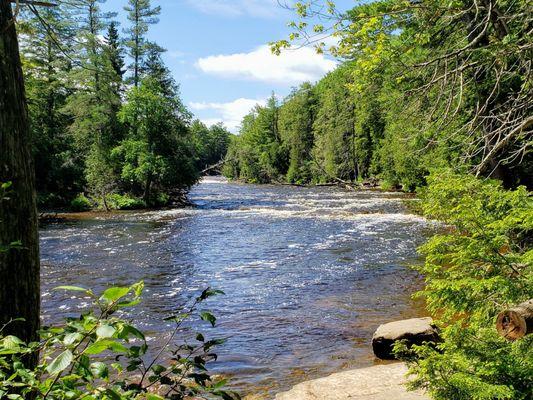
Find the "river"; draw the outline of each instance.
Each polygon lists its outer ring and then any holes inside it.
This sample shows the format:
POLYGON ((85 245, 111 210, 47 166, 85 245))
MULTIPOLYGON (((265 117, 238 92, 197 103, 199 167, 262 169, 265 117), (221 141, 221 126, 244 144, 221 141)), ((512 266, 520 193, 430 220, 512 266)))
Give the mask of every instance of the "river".
POLYGON ((410 299, 410 294, 421 286, 421 280, 407 265, 418 262, 416 250, 432 228, 427 221, 408 212, 404 194, 373 191, 350 191, 329 187, 308 188, 228 183, 222 178, 206 178, 190 192, 190 198, 196 207, 182 209, 104 214, 87 214, 44 225, 41 229, 43 316, 45 322, 57 321, 58 316, 73 315, 86 305, 61 292, 50 290, 57 285, 79 285, 99 290, 111 284, 124 286, 143 279, 146 285, 145 298, 131 316, 137 325, 148 333, 156 347, 161 334, 169 329, 163 319, 208 285, 227 293, 207 303, 218 318, 217 329, 204 328, 209 335, 228 338, 228 342, 218 349, 219 359, 214 365, 214 372, 230 375, 233 386, 245 393, 264 393, 267 397, 304 380, 326 375, 344 369, 372 365, 370 339, 375 328, 382 322, 422 315, 423 310, 410 299))

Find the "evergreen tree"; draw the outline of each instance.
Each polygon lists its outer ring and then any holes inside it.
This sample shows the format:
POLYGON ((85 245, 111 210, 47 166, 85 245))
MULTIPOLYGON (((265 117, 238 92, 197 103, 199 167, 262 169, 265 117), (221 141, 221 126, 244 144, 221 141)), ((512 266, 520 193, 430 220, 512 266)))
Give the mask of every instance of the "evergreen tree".
POLYGON ((357 179, 359 175, 356 156, 354 150, 355 118, 355 105, 348 87, 351 81, 350 72, 347 65, 331 73, 318 83, 316 89, 318 101, 315 121, 313 125, 314 141, 313 155, 315 170, 320 181, 332 182, 335 178, 346 180, 357 179))
POLYGON ((122 78, 125 72, 124 68, 125 66, 124 57, 118 30, 118 22, 114 21, 111 21, 108 27, 106 35, 105 40, 107 56, 116 75, 122 78))
POLYGON ((157 17, 162 10, 159 6, 151 8, 150 0, 128 0, 128 5, 123 8, 127 11, 127 18, 131 23, 131 27, 126 30, 127 37, 125 43, 128 53, 132 60, 130 67, 132 74, 131 80, 136 88, 138 86, 141 78, 141 69, 146 55, 149 50, 154 48, 153 44, 146 39, 146 35, 150 25, 155 24, 159 21, 157 17))
POLYGON ((68 96, 74 89, 69 77, 73 62, 75 27, 73 23, 73 8, 66 6, 60 7, 47 7, 40 10, 39 17, 25 10, 24 21, 21 25, 21 38, 22 60, 26 86, 32 135, 33 152, 36 168, 36 180, 40 203, 45 206, 57 206, 62 204, 70 194, 80 190, 79 182, 82 171, 73 161, 75 156, 70 147, 70 141, 67 134, 68 118, 62 111, 68 96))
POLYGON ((68 98, 64 111, 73 117, 69 130, 75 142, 79 164, 84 165, 84 177, 90 192, 107 205, 106 197, 116 185, 117 180, 113 173, 114 169, 110 155, 111 149, 115 147, 121 138, 117 115, 121 101, 121 77, 117 72, 117 68, 120 64, 120 51, 115 34, 111 29, 111 45, 107 42, 103 42, 98 38, 107 26, 107 20, 114 14, 101 12, 99 5, 102 1, 90 0, 84 0, 81 14, 79 20, 79 34, 83 39, 77 53, 79 64, 73 69, 71 76, 77 87, 85 88, 74 93, 68 98))
POLYGON ((311 150, 313 146, 313 125, 315 109, 315 100, 314 89, 310 83, 305 83, 298 89, 293 91, 280 107, 279 116, 279 129, 281 138, 284 146, 288 149, 289 157, 289 167, 286 176, 287 182, 294 183, 305 183, 311 181, 311 150))

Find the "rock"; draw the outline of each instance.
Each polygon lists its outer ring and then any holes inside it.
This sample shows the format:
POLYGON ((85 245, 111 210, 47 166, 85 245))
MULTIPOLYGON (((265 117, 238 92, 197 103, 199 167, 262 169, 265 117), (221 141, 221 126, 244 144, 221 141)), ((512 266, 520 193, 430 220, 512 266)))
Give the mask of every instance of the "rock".
POLYGON ((278 394, 274 400, 430 400, 429 396, 420 391, 408 392, 405 387, 407 368, 403 363, 394 363, 396 364, 382 365, 337 373, 327 377, 300 383, 287 392, 278 394))
POLYGON ((392 351, 394 343, 401 340, 406 340, 409 347, 414 344, 420 345, 424 342, 435 342, 439 341, 438 330, 434 327, 432 318, 416 318, 412 319, 404 320, 389 323, 379 326, 372 338, 372 345, 374 353, 379 359, 396 359, 392 351))

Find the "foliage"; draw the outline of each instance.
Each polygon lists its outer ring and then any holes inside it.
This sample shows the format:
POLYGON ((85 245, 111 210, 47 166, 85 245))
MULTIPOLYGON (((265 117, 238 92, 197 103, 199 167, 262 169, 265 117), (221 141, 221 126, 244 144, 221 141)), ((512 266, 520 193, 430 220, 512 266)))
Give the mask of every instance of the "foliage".
POLYGON ((429 240, 421 249, 426 258, 425 265, 416 267, 426 278, 426 288, 418 294, 426 299, 428 308, 437 317, 444 341, 435 348, 427 346, 417 347, 411 362, 411 371, 417 375, 411 386, 427 388, 434 399, 527 399, 533 390, 533 337, 528 336, 512 344, 498 335, 495 328, 495 317, 502 310, 533 298, 533 250, 531 246, 531 234, 533 230, 533 204, 530 194, 523 186, 511 191, 503 189, 500 182, 486 181, 444 170, 434 173, 429 177, 429 187, 422 192, 422 204, 425 215, 445 222, 449 227, 429 240))
MULTIPOLYGON (((34 7, 28 4, 24 5, 17 21, 29 108, 39 207, 66 207, 79 192, 85 192, 106 210, 112 208, 108 199, 114 194, 134 198, 142 197, 146 207, 167 204, 193 184, 206 163, 215 164, 224 157, 228 141, 228 133, 222 126, 215 126, 199 131, 191 125, 191 115, 180 99, 179 87, 161 58, 164 49, 146 38, 150 26, 157 23, 161 7, 152 7, 149 0, 130 0, 125 8, 129 22, 124 31, 124 37, 120 36, 115 12, 104 12, 103 0, 77 0, 73 2, 59 2, 57 7, 34 7), (150 140, 147 135, 146 124, 140 130, 136 124, 146 122, 128 102, 134 98, 136 106, 146 100, 135 90, 144 85, 142 93, 150 92, 163 99, 159 111, 165 110, 165 122, 150 140), (129 56, 132 63, 125 68, 125 56, 129 56), (163 135, 161 128, 171 129, 163 135), (124 117, 124 110, 128 110, 129 118, 124 117), (126 90, 129 83, 133 83, 133 88, 126 90), (148 149, 148 144, 159 148, 148 149)), ((144 111, 158 102, 153 102, 144 106, 144 111)), ((142 204, 138 202, 125 207, 137 207, 142 204)))
POLYGON ((120 316, 122 310, 133 307, 140 302, 143 286, 141 282, 128 287, 111 287, 98 295, 87 289, 69 286, 56 288, 79 294, 92 300, 92 307, 76 318, 68 317, 62 326, 42 327, 39 342, 25 343, 13 336, 1 335, 5 327, 0 329, 0 397, 14 399, 33 398, 37 400, 52 399, 103 399, 131 400, 183 399, 187 397, 204 398, 239 399, 238 395, 225 390, 225 380, 215 379, 208 374, 206 366, 217 358, 212 349, 224 342, 219 339, 206 339, 203 334, 197 332, 194 345, 181 338, 183 323, 196 316, 214 326, 217 320, 211 313, 198 309, 204 301, 222 292, 210 289, 204 291, 180 313, 170 316, 166 320, 174 326, 162 348, 152 353, 144 334, 120 316), (40 354, 39 365, 33 370, 26 369, 23 362, 24 358, 36 353, 40 354))
POLYGON ((84 194, 80 194, 74 198, 71 202, 70 205, 70 209, 73 211, 77 212, 86 211, 90 210, 93 206, 93 204, 84 194))
POLYGON ((127 18, 132 24, 125 32, 127 36, 125 43, 129 55, 132 60, 130 67, 129 67, 132 72, 131 80, 136 88, 139 84, 141 79, 141 66, 148 51, 161 48, 155 44, 150 42, 145 38, 150 25, 160 22, 157 17, 161 11, 160 5, 152 8, 150 0, 128 0, 128 4, 123 8, 127 13, 127 18))
POLYGON ((279 180, 288 170, 286 149, 282 145, 278 124, 279 110, 276 98, 273 94, 265 106, 257 106, 244 118, 241 126, 239 138, 231 141, 224 170, 229 177, 243 180, 252 183, 266 183, 279 180))
POLYGON ((276 54, 295 42, 299 45, 314 44, 320 52, 325 51, 325 37, 330 34, 339 42, 329 50, 352 63, 353 82, 350 86, 355 97, 356 107, 364 109, 374 99, 378 99, 382 110, 387 110, 384 134, 390 138, 380 145, 384 155, 390 153, 392 157, 380 165, 390 180, 405 181, 404 186, 411 188, 422 181, 419 176, 427 175, 431 158, 441 165, 459 165, 480 175, 502 179, 509 187, 523 183, 531 185, 531 134, 533 125, 531 97, 533 88, 531 77, 531 13, 527 1, 490 0, 471 0, 445 3, 435 0, 416 2, 401 0, 378 0, 357 3, 355 7, 345 12, 338 12, 333 1, 316 1, 295 2, 297 20, 288 24, 293 30, 289 41, 283 40, 271 45, 276 54), (402 167, 405 161, 413 164, 414 169, 402 167), (413 157, 404 161, 402 153, 413 157), (408 174, 398 173, 396 166, 408 174))
POLYGON ((130 210, 146 208, 146 203, 141 199, 132 197, 126 194, 122 195, 117 193, 115 193, 108 196, 107 200, 109 209, 120 210, 130 210))
POLYGON ((141 82, 139 87, 131 89, 127 94, 127 100, 119 114, 121 121, 129 126, 129 130, 124 140, 113 151, 113 155, 122 164, 121 177, 130 187, 133 193, 142 193, 143 199, 147 205, 153 203, 153 189, 169 190, 181 187, 187 187, 196 182, 198 174, 193 163, 192 148, 188 139, 189 134, 181 110, 181 103, 177 97, 168 97, 164 88, 155 78, 145 78, 141 82))
POLYGON ((218 163, 223 160, 226 155, 230 141, 231 134, 220 124, 214 125, 208 128, 205 124, 197 120, 190 125, 190 131, 195 150, 196 158, 196 164, 198 169, 202 170, 218 163))

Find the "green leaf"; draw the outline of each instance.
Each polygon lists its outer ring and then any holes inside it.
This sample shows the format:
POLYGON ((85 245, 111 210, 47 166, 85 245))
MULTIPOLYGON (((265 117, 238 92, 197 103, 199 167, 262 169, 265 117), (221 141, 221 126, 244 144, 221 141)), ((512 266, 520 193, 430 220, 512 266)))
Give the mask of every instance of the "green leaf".
POLYGON ((66 369, 72 363, 73 359, 73 355, 70 350, 66 350, 63 352, 51 362, 46 369, 50 375, 56 375, 60 373, 66 369))
POLYGON ((103 339, 95 342, 88 346, 84 353, 89 354, 99 354, 107 350, 111 350, 115 352, 121 353, 125 353, 129 350, 125 346, 113 340, 107 339, 103 339))
POLYGON ((97 328, 96 332, 98 339, 112 338, 116 331, 115 328, 109 325, 102 325, 97 328))
POLYGON ((128 324, 123 326, 122 326, 119 332, 119 338, 124 339, 128 339, 130 335, 131 336, 135 337, 142 340, 145 340, 145 335, 139 330, 133 326, 128 324))
POLYGON ((2 339, 0 342, 2 346, 3 347, 7 349, 13 349, 20 348, 21 345, 24 345, 24 342, 22 340, 15 336, 9 335, 2 339))
POLYGON ((122 396, 118 393, 112 389, 106 389, 105 393, 110 399, 111 400, 122 400, 122 396))
POLYGON ((73 332, 75 333, 70 333, 64 336, 63 343, 64 344, 67 346, 73 345, 83 339, 83 335, 78 332, 73 332))
POLYGON ((117 301, 128 294, 131 288, 127 287, 112 287, 105 290, 100 298, 100 299, 105 301, 109 303, 112 303, 117 301))
POLYGON ((200 315, 201 319, 208 322, 214 327, 216 323, 216 318, 212 313, 205 311, 203 312, 201 312, 200 315))
POLYGON ((155 365, 152 367, 152 371, 157 375, 159 375, 167 370, 166 369, 164 366, 160 365, 155 365))
POLYGON ((90 366, 90 370, 95 378, 104 379, 108 377, 109 375, 109 371, 107 365, 101 362, 92 362, 90 366))
POLYGON ((52 290, 62 290, 79 292, 83 292, 92 296, 93 294, 93 292, 91 290, 80 287, 74 286, 60 286, 56 287, 52 290))
POLYGON ((202 301, 207 299, 207 298, 221 294, 226 294, 221 290, 217 290, 209 288, 206 288, 202 293, 197 299, 197 301, 202 301))

